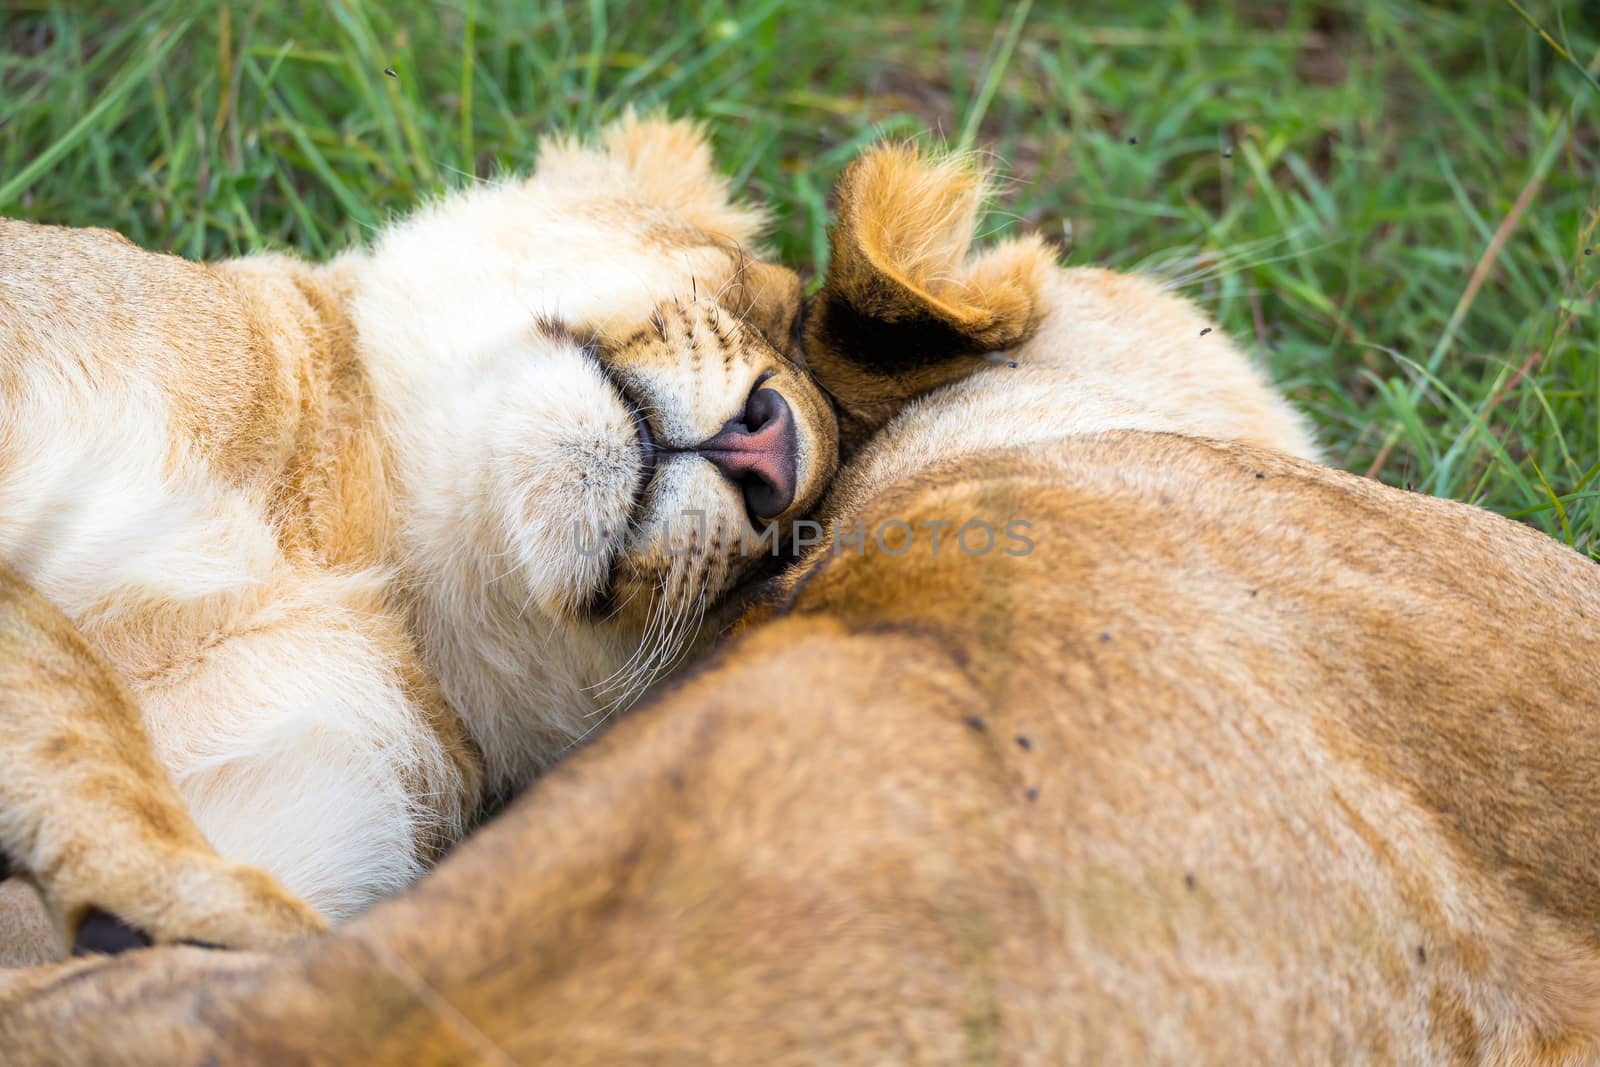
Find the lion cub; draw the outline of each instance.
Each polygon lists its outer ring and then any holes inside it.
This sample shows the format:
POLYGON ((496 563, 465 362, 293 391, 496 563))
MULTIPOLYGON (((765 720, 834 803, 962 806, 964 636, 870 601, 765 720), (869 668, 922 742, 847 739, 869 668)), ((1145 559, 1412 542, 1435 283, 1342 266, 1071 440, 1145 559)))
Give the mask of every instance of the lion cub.
MULTIPOLYGON (((209 265, 144 252, 115 234, 0 220, 0 560, 67 615, 126 685, 145 733, 199 832, 226 859, 258 866, 333 921, 408 883, 459 831, 486 794, 524 782, 720 627, 731 592, 753 575, 784 525, 813 506, 837 463, 834 415, 791 356, 801 288, 793 273, 745 257, 761 217, 734 202, 695 127, 629 117, 603 132, 598 148, 563 139, 546 143, 531 178, 481 185, 444 198, 324 266, 272 254, 209 265)), ((70 848, 39 829, 105 818, 91 793, 103 785, 148 824, 145 787, 103 777, 60 790, 41 768, 9 751, 0 763, 0 848, 20 871, 79 890, 47 903, 67 941, 118 872, 149 866, 116 834, 100 849, 70 848)), ((64 702, 19 686, 7 701, 63 710, 23 734, 67 760, 85 739, 64 702)), ((149 930, 176 929, 130 903, 117 914, 149 930)), ((202 910, 230 896, 205 893, 184 906, 202 910)))
MULTIPOLYGON (((971 171, 888 148, 852 168, 840 188, 832 267, 807 322, 808 359, 842 406, 855 452, 824 510, 842 533, 780 579, 766 617, 567 763, 401 898, 292 953, 211 953, 172 948, 0 977, 0 1042, 11 1063, 193 1063, 213 1059, 360 1065, 433 1063, 1002 1064, 1596 1063, 1600 1058, 1600 700, 1600 569, 1550 538, 1484 510, 1393 489, 1283 454, 1312 448, 1299 419, 1192 308, 1135 279, 1063 268, 1035 241, 973 251, 971 171), (995 528, 1015 517, 1029 520, 1036 552, 938 550, 921 530, 971 519, 995 528), (869 534, 918 529, 913 551, 869 534)), ((73 661, 70 633, 0 577, 0 638, 102 713, 118 710, 105 677, 73 661)))

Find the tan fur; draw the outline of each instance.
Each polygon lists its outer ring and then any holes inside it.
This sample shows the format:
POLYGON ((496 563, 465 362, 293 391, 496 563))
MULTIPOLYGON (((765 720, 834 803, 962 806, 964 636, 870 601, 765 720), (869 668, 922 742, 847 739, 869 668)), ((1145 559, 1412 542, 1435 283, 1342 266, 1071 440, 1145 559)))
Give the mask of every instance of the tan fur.
POLYGON ((19 877, 0 882, 0 943, 9 946, 8 967, 30 967, 52 962, 58 958, 58 935, 52 926, 51 919, 37 893, 19 877))
MULTIPOLYGON (((999 363, 924 398, 863 450, 825 509, 841 530, 946 521, 1027 522, 1032 551, 896 551, 873 537, 819 546, 740 637, 553 773, 407 895, 284 954, 161 949, 16 975, 0 994, 0 1037, 16 1061, 198 1062, 209 1056, 320 1063, 1100 1064, 1405 1063, 1555 1065, 1600 1061, 1600 729, 1600 571, 1551 539, 1480 509, 1401 492, 1247 442, 1285 410, 1245 390, 1230 434, 1221 400, 1203 412, 1208 433, 1171 425, 1205 396, 1183 386, 1148 428, 1099 426, 1149 383, 1138 371, 1097 406, 1061 409, 1043 430, 1029 398, 1085 373, 1111 336, 1116 360, 1185 350, 1194 313, 1139 284, 1071 273, 1040 285, 1040 332, 1016 356, 1044 367, 1034 378, 999 363), (1012 399, 1014 443, 996 446, 988 390, 1012 399), (1147 302, 1129 316, 1085 313, 1122 292, 1147 302)), ((894 378, 894 352, 820 354, 894 378)), ((1215 370, 1244 367, 1235 349, 1215 347, 1215 370)), ((901 321, 921 316, 923 296, 912 290, 901 321)), ((1279 445, 1307 446, 1292 418, 1279 445)))
POLYGON ((914 396, 969 375, 987 352, 1016 347, 1033 332, 1043 311, 1037 293, 1053 262, 1038 237, 1018 238, 973 256, 970 252, 974 228, 986 188, 985 174, 963 156, 928 161, 911 146, 889 145, 867 154, 848 167, 838 186, 838 221, 833 227, 827 281, 811 310, 808 327, 808 363, 834 398, 840 418, 842 443, 847 453, 914 396), (893 374, 880 373, 867 362, 885 340, 905 349, 906 365, 893 374))
POLYGON ((190 940, 246 946, 275 944, 323 928, 320 918, 262 871, 219 860, 192 823, 166 771, 153 758, 135 704, 121 683, 54 607, 0 565, 0 689, 7 703, 0 721, 0 746, 7 758, 0 779, 0 836, 7 859, 41 890, 57 935, 66 943, 92 907, 98 907, 162 940, 190 940))
POLYGON ((811 309, 806 337, 808 366, 838 403, 845 446, 851 451, 898 413, 896 424, 872 440, 872 459, 852 463, 846 483, 889 479, 883 465, 915 463, 929 455, 908 438, 962 441, 967 448, 1056 440, 1067 434, 1114 428, 1159 429, 1251 442, 1314 459, 1317 451, 1301 416, 1273 391, 1266 377, 1194 307, 1147 279, 1095 269, 1061 269, 1041 239, 1025 235, 975 252, 972 235, 986 184, 965 158, 929 159, 908 146, 884 146, 852 164, 841 179, 828 280, 811 309), (908 402, 946 386, 935 401, 906 410, 908 402))
MULTIPOLYGON (((57 933, 68 941, 89 905, 144 919, 156 938, 250 945, 251 910, 218 932, 212 913, 235 905, 202 889, 168 903, 150 880, 169 854, 197 855, 205 839, 225 857, 259 866, 335 920, 406 884, 452 842, 488 791, 518 788, 718 631, 728 594, 761 566, 770 546, 749 538, 742 492, 691 449, 742 412, 756 382, 786 398, 798 427, 798 486, 779 527, 813 507, 836 463, 833 413, 791 357, 801 291, 794 273, 755 260, 759 213, 734 203, 697 127, 629 116, 603 132, 599 148, 565 138, 546 145, 534 176, 463 190, 393 225, 373 243, 322 266, 275 254, 209 265, 144 252, 114 233, 0 222, 0 559, 65 613, 126 687, 138 717, 114 743, 154 749, 123 798, 96 793, 100 772, 54 675, 29 674, 31 642, 67 640, 43 623, 0 644, 17 689, 0 692, 91 775, 75 784, 4 742, 0 849, 43 885, 57 933), (121 830, 102 808, 149 804, 171 776, 193 821, 121 830), (646 486, 633 403, 666 451, 646 486), (77 848, 69 833, 105 832, 101 848, 77 848)), ((38 946, 13 943, 0 957, 26 961, 38 946)))

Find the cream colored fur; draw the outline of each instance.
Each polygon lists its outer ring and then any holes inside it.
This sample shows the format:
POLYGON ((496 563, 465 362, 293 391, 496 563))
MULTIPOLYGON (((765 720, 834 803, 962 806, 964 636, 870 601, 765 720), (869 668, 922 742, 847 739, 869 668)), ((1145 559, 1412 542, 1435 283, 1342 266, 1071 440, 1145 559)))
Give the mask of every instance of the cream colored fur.
POLYGON ((1053 250, 1034 234, 974 249, 977 215, 990 189, 986 173, 967 155, 928 156, 911 146, 882 144, 851 165, 839 183, 840 219, 834 230, 829 279, 811 313, 808 346, 814 374, 839 402, 847 426, 866 442, 842 470, 824 511, 837 515, 871 489, 903 480, 922 467, 958 454, 1034 446, 1112 429, 1169 432, 1262 446, 1318 462, 1321 456, 1305 418, 1276 391, 1269 377, 1194 305, 1152 279, 1102 269, 1061 267, 1053 250), (970 343, 961 353, 931 350, 939 335, 900 327, 915 318, 937 322, 954 343, 970 343), (831 312, 841 304, 878 323, 874 329, 840 326, 831 312), (900 365, 896 349, 920 344, 915 360, 900 365))
MULTIPOLYGON (((386 234, 371 255, 353 311, 394 458, 401 519, 396 533, 417 598, 413 617, 435 672, 453 706, 467 710, 492 782, 503 787, 523 780, 594 729, 608 709, 625 704, 687 647, 690 627, 709 637, 704 618, 657 615, 655 647, 633 661, 640 637, 633 630, 569 625, 576 600, 593 587, 608 560, 585 557, 572 533, 615 525, 633 491, 633 429, 596 365, 564 342, 528 335, 529 318, 550 317, 622 338, 639 329, 665 300, 681 302, 668 351, 672 356, 712 340, 717 295, 749 268, 728 254, 755 241, 760 216, 731 204, 703 143, 677 126, 648 138, 626 123, 609 133, 604 155, 565 140, 544 149, 536 181, 481 187, 424 212, 386 234), (577 478, 583 465, 611 479, 599 487, 577 478)), ((782 361, 759 351, 723 369, 665 358, 616 367, 650 402, 650 415, 664 442, 681 446, 710 438, 742 406, 758 374, 782 361)), ((743 504, 705 463, 686 457, 664 463, 647 520, 683 540, 692 524, 677 517, 703 508, 707 528, 733 549, 745 522, 743 504)), ((803 377, 791 371, 785 387, 812 405, 802 428, 800 464, 812 477, 797 512, 816 497, 833 464, 832 421, 803 377)), ((694 611, 685 582, 715 595, 734 569, 718 558, 709 571, 681 565, 663 577, 694 611)), ((651 599, 635 591, 636 610, 651 599)))
MULTIPOLYGON (((19 1066, 87 1059, 150 1065, 226 1059, 430 1067, 464 1063, 797 1065, 1410 1064, 1576 1067, 1600 1063, 1600 701, 1600 570, 1566 546, 1488 511, 1398 490, 1284 453, 1309 447, 1304 431, 1231 345, 1206 345, 1193 310, 1145 283, 1059 269, 1035 242, 970 256, 970 231, 945 231, 950 257, 924 242, 942 197, 939 164, 892 152, 870 156, 894 178, 843 182, 831 272, 811 315, 807 356, 857 431, 877 427, 826 509, 843 525, 1029 519, 1034 551, 977 553, 835 540, 783 576, 743 633, 542 781, 402 898, 287 951, 201 952, 176 945, 0 977, 0 1045, 19 1066), (894 400, 926 395, 901 419, 894 400)), ((34 645, 71 643, 36 610, 34 645)), ((83 669, 67 679, 106 685, 107 672, 83 669)), ((974 187, 960 174, 948 183, 956 201, 974 187)))
POLYGON ((750 258, 761 216, 733 202, 700 133, 690 125, 628 118, 605 131, 598 146, 561 138, 544 145, 534 176, 486 183, 447 196, 323 267, 272 254, 208 266, 143 253, 114 235, 0 221, 0 558, 67 614, 130 687, 152 743, 205 837, 228 858, 261 866, 334 920, 406 885, 458 832, 488 790, 517 786, 604 722, 717 628, 721 601, 767 550, 734 536, 748 524, 740 490, 692 452, 665 454, 646 493, 629 391, 661 445, 687 450, 740 414, 758 378, 787 399, 799 425, 799 484, 787 519, 813 506, 834 466, 834 420, 814 387, 759 328, 788 322, 798 310, 798 281, 750 258), (683 548, 686 511, 701 511, 708 538, 683 548))
POLYGON ((1316 462, 1322 457, 1305 419, 1274 388, 1264 372, 1191 303, 1148 278, 1091 268, 1064 268, 1051 266, 1037 292, 1044 313, 1036 333, 992 365, 917 401, 888 424, 840 475, 839 497, 899 481, 928 464, 959 452, 991 451, 1012 446, 1040 446, 1070 436, 1112 430, 1171 432, 1264 446, 1316 462), (938 452, 912 445, 921 439, 941 442, 938 452))

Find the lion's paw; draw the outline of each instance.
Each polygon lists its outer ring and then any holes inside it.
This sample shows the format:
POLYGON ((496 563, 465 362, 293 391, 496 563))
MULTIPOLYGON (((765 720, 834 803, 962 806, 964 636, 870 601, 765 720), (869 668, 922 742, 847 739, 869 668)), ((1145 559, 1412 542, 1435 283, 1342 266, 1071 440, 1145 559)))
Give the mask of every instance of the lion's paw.
POLYGON ((115 953, 152 944, 183 943, 222 948, 274 948, 327 929, 325 921, 315 910, 283 888, 272 876, 257 868, 231 862, 207 852, 181 851, 137 864, 137 871, 120 864, 95 865, 46 887, 45 898, 74 954, 115 953))

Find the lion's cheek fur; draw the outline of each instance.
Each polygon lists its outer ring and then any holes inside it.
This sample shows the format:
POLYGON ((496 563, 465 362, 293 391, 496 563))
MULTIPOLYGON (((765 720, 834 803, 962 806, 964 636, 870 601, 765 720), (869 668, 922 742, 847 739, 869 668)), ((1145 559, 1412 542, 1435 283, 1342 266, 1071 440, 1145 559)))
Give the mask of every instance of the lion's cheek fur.
POLYGON ((570 347, 536 339, 510 347, 476 379, 458 386, 460 397, 445 403, 436 449, 422 452, 427 467, 406 485, 413 517, 406 534, 409 552, 429 570, 454 567, 456 556, 498 560, 498 580, 518 590, 524 607, 567 618, 604 583, 615 552, 609 534, 624 531, 640 479, 641 454, 632 420, 592 362, 570 347))

